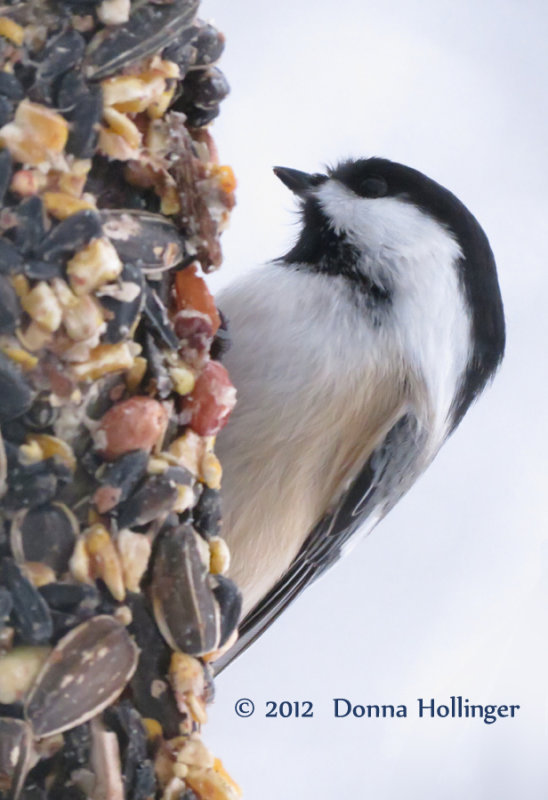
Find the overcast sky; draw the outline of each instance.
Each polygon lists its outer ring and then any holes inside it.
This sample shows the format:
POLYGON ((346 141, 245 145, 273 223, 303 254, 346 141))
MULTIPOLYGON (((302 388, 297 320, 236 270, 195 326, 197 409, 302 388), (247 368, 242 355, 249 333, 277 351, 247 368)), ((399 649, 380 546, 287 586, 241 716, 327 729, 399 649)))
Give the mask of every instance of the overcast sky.
POLYGON ((217 699, 203 737, 242 786, 246 800, 362 798, 392 799, 543 800, 548 796, 548 633, 547 390, 548 386, 547 139, 547 8, 545 2, 393 0, 381 4, 359 0, 283 0, 265 4, 252 0, 203 0, 201 12, 227 34, 227 45, 221 65, 233 88, 213 129, 222 162, 232 164, 239 180, 238 205, 223 241, 225 264, 211 282, 214 289, 288 249, 296 233, 293 199, 270 171, 276 164, 314 171, 347 156, 384 156, 414 166, 453 190, 479 219, 488 234, 497 260, 508 322, 508 349, 502 371, 417 485, 351 555, 305 593, 266 634, 217 680, 217 699), (479 720, 417 719, 417 697, 445 703, 452 694, 480 704, 520 704, 518 716, 487 725, 479 720), (357 704, 407 704, 407 719, 333 719, 333 697, 347 697, 357 704), (314 719, 266 719, 267 700, 312 700, 314 719), (257 710, 250 719, 238 719, 233 704, 241 697, 252 698, 257 710))

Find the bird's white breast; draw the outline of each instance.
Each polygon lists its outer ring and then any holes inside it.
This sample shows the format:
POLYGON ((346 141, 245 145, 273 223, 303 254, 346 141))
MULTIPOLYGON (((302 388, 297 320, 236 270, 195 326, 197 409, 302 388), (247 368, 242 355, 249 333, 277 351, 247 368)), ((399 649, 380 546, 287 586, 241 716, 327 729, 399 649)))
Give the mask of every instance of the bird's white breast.
POLYGON ((406 403, 409 387, 403 362, 393 350, 393 340, 368 323, 361 310, 349 301, 348 285, 343 278, 316 275, 271 263, 221 294, 218 303, 229 319, 233 343, 225 361, 238 393, 238 403, 228 425, 219 435, 217 449, 223 464, 224 534, 228 541, 233 559, 232 575, 244 591, 244 611, 249 610, 288 567, 306 537, 397 419, 406 403))

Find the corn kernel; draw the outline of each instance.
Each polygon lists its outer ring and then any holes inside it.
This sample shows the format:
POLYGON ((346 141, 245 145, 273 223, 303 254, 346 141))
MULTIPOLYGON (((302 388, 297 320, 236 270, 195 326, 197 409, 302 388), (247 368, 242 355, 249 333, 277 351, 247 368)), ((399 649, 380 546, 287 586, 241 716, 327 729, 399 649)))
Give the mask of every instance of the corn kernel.
POLYGON ((73 196, 64 192, 45 192, 43 198, 46 209, 51 215, 57 219, 62 220, 80 211, 90 209, 94 209, 95 205, 89 201, 79 198, 73 196))
POLYGON ((63 323, 68 336, 75 341, 84 341, 89 339, 94 336, 99 334, 106 329, 106 324, 103 319, 99 306, 93 298, 87 294, 82 297, 75 298, 75 302, 63 309, 63 323))
POLYGON ((51 341, 52 335, 37 323, 32 321, 25 330, 16 329, 16 335, 24 348, 32 352, 40 350, 51 341))
POLYGON ((53 569, 44 563, 38 562, 25 562, 23 570, 26 576, 34 586, 38 588, 56 581, 56 575, 53 569))
POLYGON ((172 510, 178 513, 182 513, 193 505, 195 498, 193 490, 189 486, 183 485, 177 485, 177 497, 172 510))
POLYGON ((161 213, 167 216, 175 214, 179 212, 181 207, 177 188, 174 186, 167 186, 162 188, 160 195, 161 199, 161 213))
POLYGON ((212 574, 226 574, 230 565, 230 554, 228 546, 223 538, 216 536, 209 541, 210 557, 210 562, 209 569, 212 574))
POLYGON ((115 280, 122 273, 122 263, 114 247, 107 238, 94 239, 88 246, 77 252, 67 265, 67 272, 72 289, 77 296, 87 294, 107 282, 115 280))
POLYGON ((121 136, 131 147, 136 148, 140 147, 142 139, 142 134, 134 123, 124 114, 111 107, 106 107, 103 113, 103 117, 110 127, 113 132, 121 136))
POLYGON ((118 25, 127 22, 129 18, 130 8, 130 0, 105 0, 97 7, 97 16, 104 25, 118 25))
POLYGON ((220 463, 214 453, 210 452, 204 454, 201 465, 201 478, 210 489, 220 489, 222 474, 222 468, 220 463))
POLYGON ((212 169, 212 173, 218 180, 222 190, 227 194, 232 192, 236 189, 237 183, 233 170, 230 166, 218 165, 220 166, 215 165, 212 169))
POLYGON ((35 433, 26 435, 26 443, 29 445, 38 445, 42 453, 42 458, 56 457, 72 471, 76 468, 76 460, 71 446, 61 439, 52 435, 35 433))
POLYGON ((69 562, 69 569, 72 576, 78 581, 84 583, 92 583, 90 554, 87 551, 85 539, 80 536, 76 541, 72 556, 69 562))
POLYGON ((126 386, 131 393, 135 392, 145 375, 148 365, 146 359, 140 356, 136 357, 132 366, 125 376, 126 386))
POLYGON ((162 737, 163 733, 162 726, 156 719, 143 717, 142 720, 145 730, 148 741, 162 737))
POLYGON ((22 45, 24 38, 24 28, 8 17, 0 17, 0 35, 8 39, 18 46, 22 45))
POLYGON ((63 152, 68 136, 68 125, 65 119, 59 114, 47 107, 25 99, 19 103, 13 122, 9 123, 0 129, 0 144, 8 148, 16 161, 32 165, 37 165, 48 161, 52 155, 59 154, 63 152))
POLYGON ((151 553, 151 541, 144 535, 135 533, 127 529, 123 529, 118 535, 116 542, 116 547, 121 565, 125 587, 132 592, 139 592, 140 588, 140 583, 147 569, 151 553))
POLYGON ((126 342, 115 344, 107 344, 99 345, 92 350, 87 361, 80 363, 75 363, 71 365, 72 371, 75 377, 79 380, 95 380, 105 374, 118 371, 130 369, 132 367, 134 358, 130 348, 126 342))
POLYGON ((175 390, 179 395, 186 395, 192 392, 195 384, 195 375, 186 367, 182 366, 178 366, 169 369, 169 373, 175 390))
POLYGON ((12 285, 17 295, 20 299, 27 295, 30 290, 30 285, 28 280, 26 276, 22 274, 12 276, 11 281, 12 285))
POLYGON ((121 602, 125 599, 125 589, 120 559, 113 542, 107 530, 102 524, 98 523, 91 526, 88 530, 84 532, 86 549, 91 561, 91 574, 102 579, 115 599, 121 602))
POLYGON ((32 319, 36 321, 41 327, 50 332, 56 331, 60 326, 62 319, 62 311, 55 294, 50 287, 45 281, 41 281, 23 297, 21 299, 22 306, 32 319))
POLYGON ((36 366, 38 362, 38 358, 32 355, 24 349, 6 345, 1 347, 1 350, 4 354, 21 366, 23 370, 29 370, 36 366))

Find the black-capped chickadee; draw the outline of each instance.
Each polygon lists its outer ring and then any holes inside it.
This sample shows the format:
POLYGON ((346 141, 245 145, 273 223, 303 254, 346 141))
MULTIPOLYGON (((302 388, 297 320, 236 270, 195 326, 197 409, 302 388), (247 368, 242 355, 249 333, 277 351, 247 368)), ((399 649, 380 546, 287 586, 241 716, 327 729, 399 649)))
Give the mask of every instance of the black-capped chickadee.
POLYGON ((262 632, 303 589, 337 560, 348 544, 372 530, 425 469, 493 375, 503 356, 505 337, 504 317, 494 258, 486 236, 471 212, 450 192, 417 170, 379 158, 346 161, 325 174, 310 174, 287 168, 275 168, 275 173, 301 200, 303 225, 296 245, 284 256, 237 281, 218 296, 218 305, 228 318, 232 343, 225 362, 238 393, 238 402, 227 427, 219 434, 217 449, 224 467, 222 491, 225 536, 232 555, 230 575, 242 589, 244 606, 239 641, 217 665, 221 669, 262 632))

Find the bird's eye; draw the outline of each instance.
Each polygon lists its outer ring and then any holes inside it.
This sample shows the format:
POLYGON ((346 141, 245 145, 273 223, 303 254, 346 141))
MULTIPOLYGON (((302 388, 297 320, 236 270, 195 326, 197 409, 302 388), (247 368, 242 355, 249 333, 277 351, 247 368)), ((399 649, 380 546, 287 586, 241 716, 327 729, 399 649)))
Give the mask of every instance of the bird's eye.
POLYGON ((359 195, 370 198, 376 198, 385 196, 388 191, 388 186, 386 181, 383 177, 371 176, 364 179, 359 186, 359 195))

